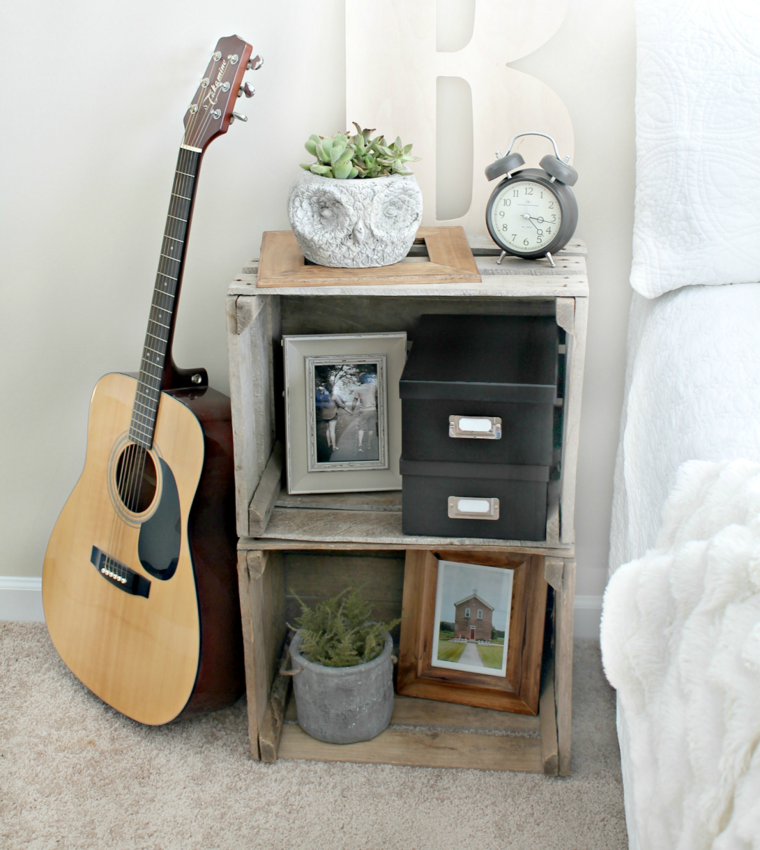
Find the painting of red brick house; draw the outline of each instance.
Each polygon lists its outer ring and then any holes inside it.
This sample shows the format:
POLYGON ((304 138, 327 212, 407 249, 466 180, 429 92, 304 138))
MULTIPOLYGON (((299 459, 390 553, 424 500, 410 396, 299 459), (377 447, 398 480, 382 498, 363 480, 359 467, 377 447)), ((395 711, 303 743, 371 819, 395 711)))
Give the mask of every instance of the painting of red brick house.
POLYGON ((455 603, 455 638, 471 640, 491 640, 492 632, 492 622, 494 607, 480 597, 475 588, 471 594, 455 603))

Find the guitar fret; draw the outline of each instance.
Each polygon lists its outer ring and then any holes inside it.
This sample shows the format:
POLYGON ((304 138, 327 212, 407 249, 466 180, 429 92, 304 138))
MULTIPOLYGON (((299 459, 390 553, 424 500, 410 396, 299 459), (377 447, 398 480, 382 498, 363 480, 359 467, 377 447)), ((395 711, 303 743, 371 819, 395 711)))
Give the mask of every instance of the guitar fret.
POLYGON ((186 224, 188 220, 180 218, 176 216, 169 215, 168 217, 176 220, 181 221, 186 224))
POLYGON ((171 194, 175 197, 180 198, 186 201, 191 201, 191 198, 180 195, 176 193, 171 194))
MULTIPOLYGON (((154 418, 155 411, 151 411, 151 415, 150 416, 133 409, 132 416, 133 414, 133 423, 134 421, 134 417, 142 417, 146 422, 149 427, 152 427, 154 418)), ((144 424, 142 423, 136 423, 139 424, 144 424)))
MULTIPOLYGON (((147 405, 140 401, 136 400, 135 404, 141 407, 153 414, 155 413, 156 407, 149 405, 147 405)), ((137 415, 145 416, 143 417, 147 418, 151 418, 143 414, 137 411, 137 415)))
POLYGON ((164 273, 159 271, 157 274, 163 277, 165 277, 174 281, 177 281, 178 278, 164 273))
POLYGON ((174 257, 161 253, 160 256, 164 258, 172 261, 178 263, 182 261, 178 258, 174 257))

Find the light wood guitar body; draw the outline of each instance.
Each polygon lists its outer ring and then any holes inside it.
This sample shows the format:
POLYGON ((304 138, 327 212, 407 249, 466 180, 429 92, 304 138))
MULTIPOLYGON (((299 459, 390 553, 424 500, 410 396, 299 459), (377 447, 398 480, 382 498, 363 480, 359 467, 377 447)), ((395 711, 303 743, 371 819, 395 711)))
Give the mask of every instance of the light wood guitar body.
POLYGON ((99 380, 92 397, 84 471, 58 519, 48 545, 43 572, 43 602, 47 624, 56 649, 69 668, 93 692, 122 713, 145 724, 163 724, 177 717, 189 707, 198 680, 201 658, 201 619, 189 530, 192 508, 204 466, 204 433, 201 423, 189 407, 164 392, 162 396, 151 453, 159 471, 154 497, 147 509, 138 515, 127 511, 114 487, 115 468, 130 425, 137 381, 125 375, 111 374, 99 380), (138 548, 142 526, 153 517, 170 487, 169 477, 174 479, 178 499, 180 531, 178 562, 170 578, 162 580, 148 573, 141 563, 138 548), (95 547, 150 582, 148 597, 130 593, 105 578, 91 559, 95 547))

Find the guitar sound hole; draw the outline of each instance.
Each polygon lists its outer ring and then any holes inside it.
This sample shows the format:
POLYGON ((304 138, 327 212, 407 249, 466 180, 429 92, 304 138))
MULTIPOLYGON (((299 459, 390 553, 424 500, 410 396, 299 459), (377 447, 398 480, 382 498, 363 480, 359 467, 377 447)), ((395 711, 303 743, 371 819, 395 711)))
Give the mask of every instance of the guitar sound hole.
POLYGON ((129 511, 139 514, 147 510, 153 502, 157 486, 157 478, 155 465, 149 452, 144 448, 135 444, 129 444, 121 454, 118 460, 116 470, 116 478, 118 493, 122 502, 129 511))

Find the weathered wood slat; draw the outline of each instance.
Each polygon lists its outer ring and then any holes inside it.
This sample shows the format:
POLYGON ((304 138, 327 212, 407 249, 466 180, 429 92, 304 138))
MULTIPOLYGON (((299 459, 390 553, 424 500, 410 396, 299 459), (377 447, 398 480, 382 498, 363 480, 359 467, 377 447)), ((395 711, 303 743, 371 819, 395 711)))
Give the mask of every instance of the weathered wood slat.
POLYGON ((233 281, 228 291, 232 295, 252 295, 251 290, 259 294, 273 295, 323 297, 336 297, 340 295, 379 296, 397 299, 408 297, 421 298, 434 296, 491 299, 523 299, 527 300, 562 297, 584 298, 588 296, 588 284, 586 274, 580 271, 568 270, 563 275, 526 273, 518 275, 503 275, 490 273, 484 269, 481 282, 460 282, 417 284, 368 284, 361 286, 353 286, 348 284, 319 287, 284 287, 280 286, 257 289, 243 282, 233 281))
POLYGON ((276 507, 284 507, 306 509, 370 511, 382 511, 401 512, 401 491, 355 493, 313 494, 288 494, 283 488, 276 500, 276 507))
MULTIPOLYGON (((446 538, 407 538, 402 542, 360 542, 354 541, 328 542, 324 540, 303 540, 268 538, 239 538, 238 547, 252 551, 308 551, 317 549, 334 552, 345 551, 359 551, 373 552, 380 550, 398 551, 415 550, 439 549, 446 546, 457 545, 464 551, 484 551, 490 549, 498 551, 504 548, 504 541, 474 539, 463 542, 458 539, 446 538)), ((573 550, 571 546, 564 547, 540 548, 530 544, 522 545, 515 543, 508 547, 511 552, 517 554, 536 554, 562 558, 571 555, 573 550)))
POLYGON ((238 573, 240 589, 246 681, 247 706, 252 757, 260 760, 259 739, 260 732, 269 701, 270 687, 275 674, 278 655, 285 634, 282 556, 279 552, 259 553, 238 550, 238 573))
POLYGON ((402 529, 402 518, 400 512, 384 511, 329 510, 282 508, 275 507, 267 527, 259 540, 276 539, 283 541, 309 541, 313 547, 342 548, 339 544, 368 544, 376 548, 392 547, 433 549, 448 546, 463 546, 471 548, 508 548, 541 553, 561 548, 544 542, 488 539, 484 538, 450 538, 404 535, 402 529))
MULTIPOLYGON (((540 718, 535 716, 519 714, 404 696, 396 694, 394 698, 394 709, 390 723, 390 727, 419 727, 427 731, 478 731, 487 730, 507 734, 538 737, 540 730, 540 718)), ((285 716, 287 721, 296 722, 296 710, 295 699, 290 699, 285 716)))
POLYGON ((588 312, 588 299, 575 299, 574 304, 573 329, 574 333, 567 335, 567 355, 566 394, 564 405, 564 425, 563 430, 561 499, 561 543, 574 543, 575 528, 574 523, 576 492, 576 476, 579 440, 588 312))
POLYGON ((521 771, 539 773, 543 772, 541 742, 539 738, 472 733, 408 731, 390 727, 371 741, 342 745, 328 744, 314 739, 294 724, 286 724, 281 739, 279 753, 280 758, 304 759, 448 768, 521 771))
POLYGON ((278 441, 274 447, 272 453, 263 473, 250 504, 248 514, 249 536, 256 537, 264 533, 281 489, 284 451, 282 444, 278 441))
POLYGON ((278 659, 276 675, 272 686, 268 705, 262 723, 259 738, 259 746, 261 761, 272 764, 276 761, 285 718, 286 708, 290 689, 291 677, 283 674, 291 670, 291 657, 289 651, 291 635, 288 635, 283 643, 283 647, 278 659))
POLYGON ((572 671, 573 649, 573 623, 576 565, 574 560, 566 560, 563 573, 562 590, 555 594, 555 695, 557 710, 557 728, 559 755, 559 774, 564 776, 570 773, 572 703, 572 671))
POLYGON ((544 660, 543 685, 540 701, 539 716, 543 772, 547 775, 557 775, 559 771, 559 753, 557 729, 554 681, 554 672, 555 668, 553 655, 544 660))

